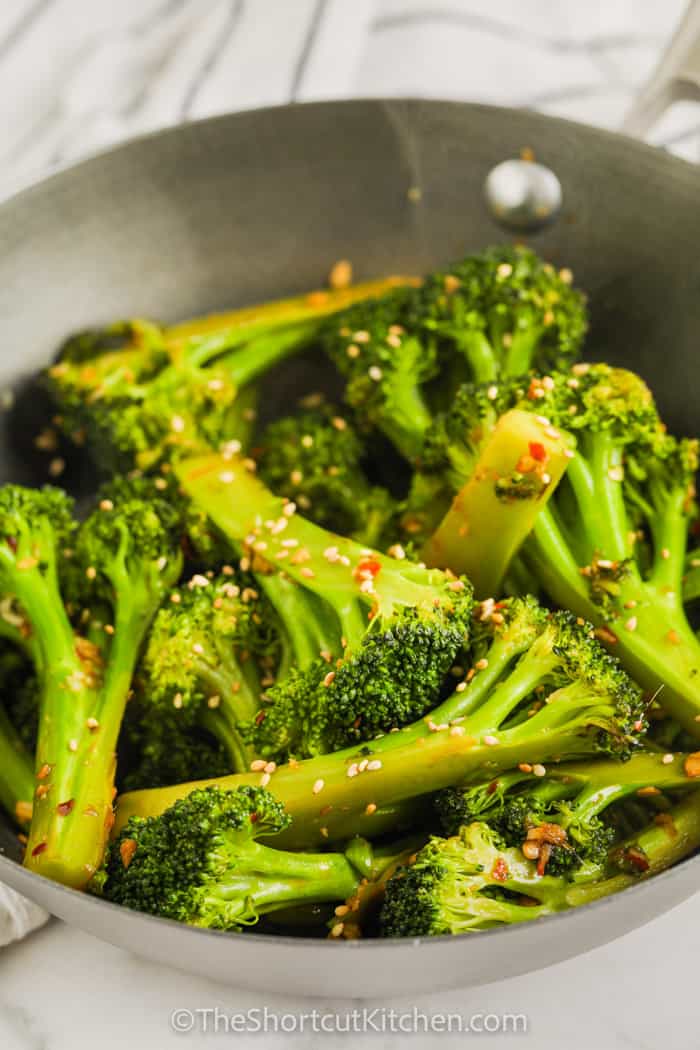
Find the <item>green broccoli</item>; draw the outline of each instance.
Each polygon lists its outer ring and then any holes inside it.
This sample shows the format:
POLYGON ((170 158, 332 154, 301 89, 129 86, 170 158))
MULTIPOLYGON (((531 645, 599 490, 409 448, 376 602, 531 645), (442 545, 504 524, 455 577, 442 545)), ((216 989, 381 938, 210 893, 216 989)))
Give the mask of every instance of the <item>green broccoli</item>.
POLYGON ((249 439, 256 401, 254 380, 281 360, 307 346, 314 338, 323 318, 357 300, 383 291, 401 279, 389 279, 336 291, 317 293, 196 320, 165 329, 144 321, 121 322, 106 329, 84 332, 70 338, 60 350, 58 360, 47 372, 46 381, 60 413, 59 418, 64 431, 80 444, 86 443, 100 471, 126 472, 134 468, 152 469, 179 452, 189 453, 234 442, 244 443, 249 439))
POLYGON ((507 846, 521 846, 528 859, 538 861, 539 874, 565 874, 575 872, 583 865, 603 863, 615 837, 614 829, 601 818, 610 806, 630 796, 655 798, 665 792, 689 787, 694 784, 686 769, 688 756, 639 752, 625 763, 609 760, 561 764, 550 768, 545 777, 538 777, 529 765, 489 780, 443 790, 435 797, 434 804, 444 835, 456 835, 460 827, 479 821, 486 822, 499 833, 507 846))
POLYGON ((117 508, 104 502, 76 532, 70 499, 58 489, 31 490, 8 484, 0 490, 0 600, 22 617, 17 632, 25 637, 35 664, 40 695, 32 821, 25 861, 28 867, 73 886, 84 886, 99 865, 112 815, 114 752, 140 644, 162 596, 179 573, 181 562, 169 507, 133 500, 117 508), (59 579, 65 559, 71 563, 70 589, 83 579, 82 633, 75 632, 63 597, 59 579))
MULTIPOLYGON (((472 664, 447 698, 418 722, 355 747, 276 768, 271 772, 226 778, 217 782, 224 788, 260 783, 260 775, 294 820, 286 841, 304 849, 328 837, 332 841, 356 832, 373 839, 372 817, 385 808, 468 780, 476 775, 494 777, 523 763, 536 764, 603 753, 624 758, 634 749, 644 728, 642 693, 592 635, 592 629, 565 612, 548 613, 533 600, 514 599, 496 605, 492 600, 477 607, 470 656, 472 664)), ((119 800, 117 819, 120 826, 131 816, 155 815, 197 785, 186 785, 127 794, 119 800)))
MULTIPOLYGON (((342 657, 329 665, 332 650, 309 667, 302 667, 271 689, 257 724, 256 747, 266 755, 269 742, 267 715, 276 706, 284 712, 280 720, 290 736, 285 751, 299 757, 331 751, 358 740, 365 740, 419 718, 441 698, 450 670, 465 647, 471 615, 471 588, 463 581, 404 559, 384 556, 349 539, 332 534, 294 513, 294 504, 274 496, 243 464, 214 455, 182 463, 175 469, 187 493, 233 544, 245 544, 251 556, 289 577, 324 604, 326 616, 334 616, 340 629, 342 657)), ((258 574, 264 586, 265 573, 258 574)))
POLYGON ((366 451, 355 429, 335 407, 322 401, 303 407, 302 411, 270 423, 257 441, 255 455, 260 476, 274 493, 294 501, 312 521, 335 532, 352 536, 360 543, 382 548, 386 537, 391 538, 391 530, 396 514, 396 505, 388 491, 370 483, 363 468, 366 451))
POLYGON ((535 863, 525 857, 520 849, 504 846, 497 833, 484 823, 474 823, 461 829, 460 834, 447 839, 433 838, 418 854, 414 863, 397 872, 387 883, 381 919, 383 937, 409 937, 467 933, 535 919, 591 902, 624 889, 677 863, 700 847, 700 812, 694 792, 615 850, 600 865, 591 867, 577 883, 563 876, 539 874, 535 863))
POLYGON ((520 553, 527 569, 552 599, 591 621, 631 674, 638 680, 689 733, 700 736, 700 645, 687 620, 683 605, 682 583, 686 554, 688 523, 694 511, 694 478, 698 463, 697 442, 670 437, 661 422, 650 392, 638 375, 604 365, 576 365, 570 373, 533 380, 525 403, 557 427, 565 425, 577 438, 577 448, 565 476, 548 505, 540 513, 520 553))
POLYGON ((211 787, 193 792, 157 817, 133 818, 109 848, 104 872, 96 880, 95 887, 107 899, 133 909, 203 927, 224 930, 239 930, 257 923, 262 916, 287 907, 327 901, 340 903, 357 891, 359 882, 373 867, 369 847, 354 840, 343 853, 308 853, 288 852, 257 840, 277 837, 291 822, 280 803, 264 788, 244 786, 230 792, 211 787))
POLYGON ((585 300, 571 287, 569 271, 557 271, 524 247, 502 247, 471 256, 444 271, 429 275, 419 289, 396 289, 380 298, 357 304, 328 322, 322 338, 324 348, 347 382, 345 398, 365 427, 379 427, 410 461, 420 455, 436 401, 455 391, 462 381, 491 382, 499 378, 522 375, 533 368, 559 367, 576 358, 587 327, 585 300))
POLYGON ((159 776, 153 783, 172 783, 183 766, 215 758, 202 749, 202 731, 217 740, 226 754, 225 772, 246 772, 254 756, 241 736, 241 725, 253 719, 259 708, 263 683, 270 684, 279 659, 278 637, 270 611, 254 588, 240 583, 229 573, 211 577, 197 573, 185 584, 174 590, 155 616, 137 672, 135 697, 129 705, 125 725, 131 749, 137 753, 136 768, 128 777, 130 786, 152 786, 147 779, 159 776))

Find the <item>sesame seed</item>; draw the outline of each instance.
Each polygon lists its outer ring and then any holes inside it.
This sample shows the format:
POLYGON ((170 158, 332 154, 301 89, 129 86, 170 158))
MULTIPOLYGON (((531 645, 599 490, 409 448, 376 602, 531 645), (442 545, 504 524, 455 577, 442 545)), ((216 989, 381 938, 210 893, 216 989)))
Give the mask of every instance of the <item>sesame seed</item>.
POLYGON ((450 728, 449 733, 450 737, 456 737, 464 735, 465 731, 464 727, 460 725, 455 725, 450 728))
POLYGON ((268 761, 264 767, 264 771, 269 774, 271 774, 275 772, 277 768, 276 762, 272 761, 268 761))
POLYGON ((307 448, 307 449, 313 447, 314 441, 312 435, 303 435, 301 439, 301 443, 302 447, 307 448))
POLYGON ((401 344, 400 336, 392 333, 388 335, 386 339, 386 343, 393 348, 399 348, 401 344))
POLYGON ((288 501, 284 506, 282 512, 286 517, 292 517, 296 511, 296 504, 292 501, 288 501))
POLYGON ((112 500, 108 499, 102 499, 99 504, 99 509, 106 511, 110 511, 114 509, 114 505, 112 500))
POLYGON ((363 773, 367 769, 369 760, 365 757, 358 765, 358 772, 363 773))
POLYGON ((335 671, 329 671, 326 675, 323 680, 323 684, 326 688, 331 685, 335 678, 335 671))
POLYGON ((48 472, 51 477, 57 477, 61 475, 65 468, 66 464, 64 459, 60 457, 52 459, 48 468, 48 472))
POLYGON ((448 590, 455 592, 459 592, 463 591, 465 586, 463 580, 452 580, 448 585, 448 590))
POLYGON ((499 264, 496 271, 498 278, 504 279, 510 276, 513 272, 513 268, 511 264, 506 262, 499 264))
POLYGON ((486 658, 482 658, 476 662, 475 667, 478 670, 485 670, 488 666, 488 661, 486 658))
POLYGON ((104 629, 105 633, 109 635, 113 635, 115 631, 115 630, 114 626, 110 624, 106 624, 105 626, 104 624, 104 629))
POLYGON ((351 359, 355 359, 359 356, 361 352, 359 346, 354 344, 349 344, 346 348, 346 355, 351 359))
POLYGON ((546 770, 543 764, 538 763, 533 765, 532 770, 533 774, 538 777, 544 777, 546 774, 546 770))
POLYGON ((490 400, 495 400, 498 395, 498 387, 495 385, 490 385, 487 390, 487 398, 490 400))
POLYGON ((383 379, 383 374, 382 370, 379 366, 373 365, 368 370, 368 374, 369 378, 375 382, 379 382, 383 379))
POLYGON ((222 483, 227 484, 232 483, 235 479, 235 474, 231 471, 224 471, 219 474, 219 479, 222 483))
POLYGON ((365 815, 372 815, 376 812, 377 808, 376 803, 371 802, 366 805, 365 811, 365 815))
POLYGON ((667 560, 670 558, 671 554, 670 550, 667 548, 663 548, 661 551, 661 555, 662 559, 667 560))
POLYGON ((207 703, 208 708, 212 709, 212 710, 216 709, 220 706, 221 700, 220 695, 213 695, 208 698, 207 703))
POLYGON ((625 623, 625 628, 630 631, 636 631, 638 621, 636 616, 631 616, 625 623))
POLYGON ((461 692, 465 691, 467 687, 467 683, 464 681, 462 681, 457 684, 456 688, 456 692, 461 692))
POLYGON ((359 330, 352 335, 353 340, 357 343, 365 344, 369 342, 371 337, 369 332, 365 330, 359 330))
POLYGON ((624 604, 624 608, 629 609, 631 609, 636 608, 637 604, 638 604, 636 600, 631 599, 631 600, 626 601, 624 604))
POLYGON ((182 694, 178 692, 175 695, 173 699, 173 706, 177 709, 181 709, 183 706, 183 698, 182 694))
POLYGON ((314 570, 307 566, 305 566, 300 569, 300 574, 306 578, 313 579, 315 576, 314 570))
POLYGON ((204 648, 202 644, 197 642, 193 644, 192 649, 195 654, 200 655, 204 653, 204 648))
POLYGON ((333 925, 330 932, 331 937, 335 938, 339 938, 342 934, 344 930, 344 924, 341 922, 333 925))
POLYGON ((171 603, 175 604, 179 604, 181 601, 181 597, 179 593, 175 592, 170 595, 170 599, 171 603))
POLYGON ((210 581, 207 578, 207 577, 201 574, 194 574, 190 580, 188 585, 191 589, 195 587, 207 587, 210 581))
POLYGON ((559 439, 561 436, 560 432, 553 427, 548 427, 544 430, 546 435, 553 439, 559 439))
POLYGON ((174 432, 179 433, 183 432, 185 428, 185 421, 181 416, 177 415, 172 417, 171 422, 171 428, 174 432))
POLYGON ((517 766, 519 770, 524 773, 532 773, 533 769, 532 765, 528 763, 521 763, 517 766))
POLYGON ((97 571, 95 567, 91 566, 86 569, 85 575, 88 579, 93 580, 97 577, 97 571))
POLYGON ((353 270, 352 263, 346 259, 340 259, 332 267, 330 271, 328 281, 331 288, 336 289, 341 289, 346 288, 351 284, 353 276, 353 270))
POLYGON ((368 762, 367 767, 366 767, 368 771, 376 771, 382 768, 382 763, 380 759, 375 759, 368 762))
POLYGON ((266 772, 263 772, 260 782, 260 786, 265 787, 270 783, 271 777, 270 773, 266 772))
POLYGON ((674 760, 674 755, 671 753, 665 753, 662 759, 662 764, 667 765, 672 764, 674 760))
POLYGON ((352 763, 348 768, 347 772, 347 776, 351 778, 357 776, 358 772, 358 767, 357 763, 352 763))
POLYGON ((610 480, 616 482, 620 482, 624 480, 624 469, 621 465, 617 465, 612 467, 608 471, 608 476, 610 480))
POLYGON ((483 743, 488 746, 497 746, 499 742, 496 736, 490 735, 486 735, 483 739, 483 743))
POLYGON ((265 760, 259 759, 253 760, 250 765, 251 772, 262 772, 266 764, 265 760))
POLYGON ((319 778, 314 783, 312 789, 313 794, 319 794, 323 790, 324 784, 324 780, 319 778))
POLYGON ((97 719, 93 717, 89 717, 86 721, 86 725, 89 730, 93 731, 99 728, 99 723, 97 719))
POLYGON ((345 420, 341 417, 335 416, 331 421, 334 428, 339 431, 345 431, 347 428, 347 424, 345 420))

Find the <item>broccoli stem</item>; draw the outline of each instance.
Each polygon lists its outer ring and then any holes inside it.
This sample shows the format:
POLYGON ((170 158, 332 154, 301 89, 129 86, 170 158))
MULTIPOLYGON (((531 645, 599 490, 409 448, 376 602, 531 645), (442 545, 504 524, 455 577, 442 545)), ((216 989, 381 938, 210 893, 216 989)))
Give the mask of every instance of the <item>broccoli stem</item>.
POLYGON ((477 596, 483 598, 497 593, 513 556, 529 533, 567 468, 571 457, 569 436, 544 426, 532 413, 516 409, 503 414, 483 447, 469 480, 455 497, 451 507, 423 550, 423 558, 429 566, 448 567, 454 572, 469 576, 477 596), (531 493, 520 493, 513 477, 525 480, 531 478, 535 486, 531 493), (498 483, 509 485, 512 490, 499 493, 498 483), (521 471, 524 459, 531 473, 521 471), (535 450, 539 459, 532 458, 531 450, 535 450), (533 472, 538 466, 541 474, 533 472))
POLYGON ((485 334, 478 330, 465 330, 455 329, 453 333, 457 346, 466 358, 470 366, 472 381, 478 384, 483 384, 491 382, 498 378, 501 370, 491 343, 485 334))
POLYGON ((180 461, 174 468, 183 486, 195 503, 202 508, 223 534, 236 545, 246 542, 264 560, 328 603, 338 616, 343 636, 351 649, 367 631, 367 611, 372 603, 362 592, 356 570, 371 555, 372 567, 384 586, 377 589, 390 600, 394 597, 392 590, 400 594, 399 600, 407 604, 419 605, 425 600, 427 588, 411 579, 409 573, 402 573, 400 562, 367 550, 355 541, 334 534, 293 513, 294 506, 275 496, 238 460, 213 454, 180 461), (265 528, 268 539, 263 540, 261 523, 269 523, 265 528))
POLYGON ((416 282, 414 277, 391 276, 386 278, 352 285, 346 288, 331 290, 321 290, 286 299, 268 302, 182 322, 165 329, 163 333, 164 341, 175 357, 189 344, 203 344, 216 339, 221 350, 233 348, 278 330, 321 319, 363 299, 378 297, 391 288, 416 282))
MULTIPOLYGON (((636 680, 652 694, 660 692, 664 708, 693 736, 700 737, 700 644, 687 621, 680 599, 679 557, 659 558, 659 562, 670 561, 675 563, 669 571, 678 582, 678 589, 671 589, 667 582, 658 585, 653 572, 650 580, 644 581, 634 563, 628 565, 618 584, 617 606, 629 617, 622 623, 606 614, 605 609, 595 603, 571 555, 554 516, 546 507, 536 520, 531 536, 526 541, 523 548, 527 565, 531 565, 551 598, 560 605, 570 609, 603 630, 600 636, 636 680)), ((661 579, 667 580, 664 568, 657 570, 661 579)), ((599 553, 607 555, 607 547, 599 553)))
POLYGON ((501 374, 510 377, 523 376, 532 369, 534 356, 545 329, 538 325, 530 324, 526 329, 516 329, 512 332, 510 344, 507 348, 501 374))
POLYGON ((29 823, 35 784, 32 759, 0 703, 0 805, 12 820, 22 828, 29 823))
MULTIPOLYGON (((301 849, 356 833, 372 838, 372 807, 392 806, 468 779, 476 774, 491 776, 525 762, 545 762, 567 756, 579 756, 596 747, 582 735, 583 724, 572 717, 562 729, 540 728, 535 714, 524 742, 516 729, 499 733, 498 746, 487 745, 457 727, 432 732, 425 722, 385 736, 362 748, 353 748, 279 767, 267 787, 284 806, 292 819, 291 831, 282 833, 279 840, 301 849), (362 773, 349 776, 349 771, 367 758, 368 766, 362 773), (373 762, 381 763, 378 768, 368 765, 373 762)), ((196 788, 213 784, 225 790, 260 783, 260 775, 251 773, 198 783, 128 793, 120 797, 117 812, 117 829, 121 829, 131 816, 155 816, 196 788)), ((440 718, 439 707, 432 717, 440 718)))

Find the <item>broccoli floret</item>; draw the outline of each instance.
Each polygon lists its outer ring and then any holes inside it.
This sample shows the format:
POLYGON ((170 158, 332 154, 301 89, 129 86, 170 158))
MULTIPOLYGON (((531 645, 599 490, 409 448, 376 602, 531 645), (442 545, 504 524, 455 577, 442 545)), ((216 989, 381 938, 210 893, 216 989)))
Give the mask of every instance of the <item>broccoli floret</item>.
POLYGON ((399 290, 351 308, 328 323, 322 338, 324 348, 347 381, 345 398, 365 427, 379 427, 409 460, 419 456, 432 418, 434 395, 430 382, 439 378, 440 396, 444 399, 446 386, 453 393, 461 382, 471 380, 480 383, 523 374, 533 368, 559 367, 576 358, 587 327, 584 297, 572 288, 568 271, 558 272, 527 249, 503 247, 469 257, 444 271, 429 275, 420 288, 399 290))
POLYGON ((241 735, 241 725, 252 720, 259 708, 262 683, 270 684, 279 659, 279 643, 271 612, 254 588, 225 574, 211 578, 198 574, 170 594, 168 602, 157 612, 137 671, 135 696, 128 708, 125 729, 136 767, 128 779, 133 786, 153 786, 146 781, 160 771, 158 783, 170 783, 180 767, 214 761, 214 757, 201 731, 219 742, 226 755, 226 773, 247 771, 254 756, 241 735))
POLYGON ((28 650, 35 663, 40 699, 33 816, 25 860, 28 867, 73 886, 84 886, 99 865, 112 813, 114 755, 119 729, 142 639, 166 589, 179 574, 181 562, 170 507, 133 499, 117 507, 104 501, 76 532, 70 499, 57 489, 29 490, 14 485, 0 489, 0 528, 5 541, 0 545, 0 599, 18 612, 27 628, 28 650), (77 612, 82 633, 75 633, 68 612, 77 612), (61 576, 71 596, 64 605, 61 576))
POLYGON ((108 849, 105 871, 96 884, 105 898, 127 907, 198 926, 226 930, 238 930, 257 923, 260 917, 281 908, 311 902, 342 901, 355 891, 361 874, 343 853, 312 854, 287 852, 257 841, 281 833, 290 823, 283 807, 263 788, 245 786, 230 792, 211 788, 194 791, 158 817, 132 820, 108 849))
POLYGON ((45 374, 49 390, 57 404, 63 429, 81 444, 86 442, 99 470, 125 472, 134 468, 151 469, 175 455, 236 442, 247 443, 256 404, 255 379, 278 362, 309 345, 325 316, 369 294, 377 294, 395 282, 391 279, 338 291, 315 294, 244 309, 165 328, 143 321, 125 322, 73 336, 61 349, 58 360, 45 374))
POLYGON ((697 442, 671 438, 660 420, 650 392, 642 380, 632 373, 604 365, 577 365, 569 374, 556 374, 544 380, 533 380, 522 405, 575 433, 577 447, 564 478, 549 503, 537 517, 532 533, 523 546, 521 557, 546 594, 595 625, 601 639, 617 654, 627 669, 652 695, 661 689, 659 699, 666 710, 696 738, 700 732, 700 644, 689 625, 683 607, 682 584, 689 522, 694 514, 694 478, 698 463, 697 442))
POLYGON ((700 846, 700 811, 694 791, 665 814, 663 821, 658 818, 579 874, 573 883, 564 875, 540 874, 534 861, 526 859, 521 849, 505 846, 497 833, 488 824, 474 823, 461 829, 460 834, 446 839, 434 838, 418 853, 414 863, 397 871, 387 883, 381 917, 382 933, 384 937, 427 936, 465 933, 537 918, 591 902, 620 891, 675 864, 700 846))
MULTIPOLYGON (((344 750, 275 769, 269 788, 292 816, 295 845, 305 848, 322 841, 342 838, 356 830, 372 839, 372 816, 387 807, 488 774, 491 779, 526 762, 530 765, 607 753, 622 758, 635 748, 644 727, 642 693, 594 637, 591 628, 565 613, 549 613, 533 600, 515 599, 501 603, 486 602, 477 607, 466 673, 449 696, 412 725, 344 750)), ((121 796, 118 815, 120 825, 131 815, 155 815, 191 789, 191 784, 121 796)), ((256 774, 219 780, 223 788, 259 782, 256 774)))
POLYGON ((478 820, 488 823, 509 846, 522 846, 530 860, 537 860, 539 874, 571 875, 585 865, 598 865, 604 862, 615 838, 615 829, 603 819, 609 807, 625 798, 653 796, 694 786, 687 770, 687 755, 677 754, 670 760, 657 753, 637 753, 624 764, 617 761, 570 762, 550 767, 544 776, 537 776, 529 766, 507 773, 492 780, 448 789, 434 797, 434 807, 445 835, 455 835, 462 826, 478 820))
POLYGON ((381 548, 390 531, 397 510, 394 501, 386 489, 370 484, 362 465, 366 451, 355 429, 340 413, 338 409, 322 402, 306 406, 297 414, 277 420, 268 425, 257 443, 256 457, 260 476, 275 494, 292 499, 312 521, 335 532, 352 536, 360 542, 381 548))
POLYGON ((293 679, 291 698, 285 681, 268 692, 268 704, 284 704, 284 722, 290 734, 298 733, 289 750, 300 756, 335 750, 356 740, 370 740, 376 735, 415 720, 433 707, 441 696, 450 670, 466 644, 471 614, 471 590, 468 583, 436 570, 429 570, 406 559, 387 557, 325 530, 294 513, 294 505, 272 495, 244 465, 215 456, 184 464, 177 471, 186 491, 234 544, 245 544, 251 558, 261 557, 268 567, 283 572, 322 603, 338 624, 343 655, 331 666, 319 659, 314 670, 293 679))

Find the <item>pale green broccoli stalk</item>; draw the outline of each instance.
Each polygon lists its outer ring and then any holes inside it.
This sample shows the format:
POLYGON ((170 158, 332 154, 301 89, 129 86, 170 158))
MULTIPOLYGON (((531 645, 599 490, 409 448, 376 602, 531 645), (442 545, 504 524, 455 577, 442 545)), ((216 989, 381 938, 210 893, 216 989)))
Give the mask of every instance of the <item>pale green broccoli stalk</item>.
POLYGON ((32 820, 25 858, 26 867, 71 886, 82 888, 99 866, 112 820, 116 743, 140 647, 156 608, 180 571, 179 534, 169 506, 128 499, 118 506, 104 500, 75 533, 69 498, 55 489, 29 490, 7 485, 0 492, 0 522, 5 541, 0 547, 0 591, 17 603, 31 633, 41 694, 32 820), (74 633, 59 586, 59 563, 71 552, 69 583, 73 599, 82 580, 83 636, 74 633))

